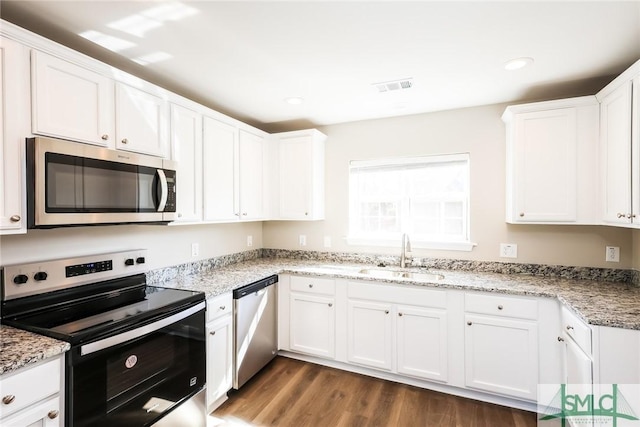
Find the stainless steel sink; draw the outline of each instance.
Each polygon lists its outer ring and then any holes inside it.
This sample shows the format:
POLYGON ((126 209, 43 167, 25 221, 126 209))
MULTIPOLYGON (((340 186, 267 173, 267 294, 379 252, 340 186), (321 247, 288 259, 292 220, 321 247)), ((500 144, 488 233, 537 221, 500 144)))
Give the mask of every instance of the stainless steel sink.
POLYGON ((435 281, 444 279, 444 275, 435 273, 426 272, 408 271, 404 271, 380 269, 361 269, 358 273, 365 275, 378 278, 404 278, 416 280, 421 281, 435 281))

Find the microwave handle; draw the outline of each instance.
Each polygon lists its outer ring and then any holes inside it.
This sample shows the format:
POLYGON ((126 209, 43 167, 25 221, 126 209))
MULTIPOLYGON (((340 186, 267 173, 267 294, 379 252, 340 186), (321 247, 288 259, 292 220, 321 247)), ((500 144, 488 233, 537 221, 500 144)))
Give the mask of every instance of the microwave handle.
POLYGON ((164 211, 166 204, 168 196, 168 188, 166 176, 164 170, 158 168, 156 172, 157 173, 159 180, 158 179, 160 192, 159 198, 159 202, 157 207, 157 211, 160 212, 164 211))

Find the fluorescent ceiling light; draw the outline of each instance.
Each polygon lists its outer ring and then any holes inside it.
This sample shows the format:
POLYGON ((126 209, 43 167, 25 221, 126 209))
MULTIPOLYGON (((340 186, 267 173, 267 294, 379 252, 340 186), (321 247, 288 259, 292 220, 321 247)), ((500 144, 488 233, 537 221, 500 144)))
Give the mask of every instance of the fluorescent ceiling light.
POLYGON ((519 57, 521 58, 517 58, 507 61, 504 66, 505 70, 511 71, 520 69, 533 63, 534 62, 533 58, 527 57, 519 57))
POLYGON ((289 97, 284 99, 284 101, 291 105, 299 105, 303 103, 304 101, 304 99, 300 97, 289 97))
POLYGON ((176 21, 199 13, 198 9, 191 7, 179 2, 170 2, 141 12, 141 14, 150 18, 161 22, 168 21, 176 21))
POLYGON ((137 58, 133 59, 133 61, 141 65, 147 65, 151 63, 155 63, 170 59, 173 57, 173 56, 165 52, 160 51, 141 56, 137 58))
POLYGON ((117 30, 142 38, 147 31, 162 26, 162 22, 155 20, 139 14, 131 15, 117 21, 107 24, 107 27, 117 30))
POLYGON ((82 37, 105 48, 114 52, 116 52, 136 46, 136 44, 132 42, 96 31, 91 30, 78 34, 82 37))

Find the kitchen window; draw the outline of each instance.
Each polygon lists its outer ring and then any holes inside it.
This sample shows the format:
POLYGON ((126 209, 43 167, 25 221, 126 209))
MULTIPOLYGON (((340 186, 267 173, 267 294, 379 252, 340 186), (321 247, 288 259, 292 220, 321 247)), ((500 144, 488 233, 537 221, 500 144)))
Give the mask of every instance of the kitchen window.
POLYGON ((349 244, 399 246, 403 232, 408 234, 414 247, 438 249, 471 250, 473 246, 469 237, 469 153, 458 154, 360 161, 351 161, 349 167, 350 203, 349 244))

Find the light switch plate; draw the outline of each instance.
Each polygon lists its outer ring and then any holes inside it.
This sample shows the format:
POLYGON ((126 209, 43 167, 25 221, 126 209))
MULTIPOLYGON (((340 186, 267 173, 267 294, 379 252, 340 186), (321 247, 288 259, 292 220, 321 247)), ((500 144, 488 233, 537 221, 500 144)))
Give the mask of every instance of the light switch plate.
POLYGON ((606 248, 606 252, 605 261, 610 262, 620 262, 620 247, 607 246, 606 248))

